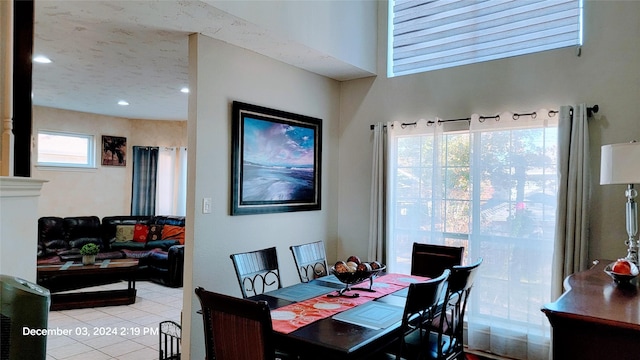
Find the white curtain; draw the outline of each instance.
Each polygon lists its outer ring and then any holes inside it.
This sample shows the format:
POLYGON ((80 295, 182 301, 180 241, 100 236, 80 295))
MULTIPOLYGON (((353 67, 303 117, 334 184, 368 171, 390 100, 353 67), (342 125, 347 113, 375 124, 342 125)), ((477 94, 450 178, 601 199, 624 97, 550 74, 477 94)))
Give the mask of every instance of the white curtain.
POLYGON ((157 177, 156 215, 167 215, 186 216, 186 197, 187 151, 186 147, 160 147, 159 151, 157 177))
POLYGON ((553 299, 557 298, 563 291, 562 283, 565 278, 572 273, 586 269, 588 265, 588 239, 589 217, 588 210, 590 194, 590 176, 589 135, 586 103, 573 106, 562 106, 560 110, 559 141, 561 145, 559 152, 559 177, 557 229, 554 255, 553 280, 553 299))
POLYGON ((558 115, 543 109, 531 114, 502 113, 497 117, 484 118, 474 113, 470 122, 443 122, 420 120, 414 125, 395 123, 388 127, 388 161, 386 263, 390 272, 409 273, 413 242, 465 247, 465 264, 480 258, 484 259, 472 290, 467 311, 467 341, 470 348, 518 359, 548 359, 550 344, 550 328, 540 308, 550 301, 558 183, 557 179, 558 115))
POLYGON ((385 218, 385 155, 385 125, 380 122, 373 127, 373 149, 372 172, 372 179, 370 201, 370 223, 369 234, 368 261, 384 261, 385 218))
POLYGON ((473 259, 481 257, 485 260, 476 279, 468 307, 468 343, 470 348, 519 359, 548 359, 550 344, 550 327, 540 308, 551 300, 551 273, 555 232, 557 196, 557 114, 541 109, 530 115, 503 113, 496 119, 472 115, 470 127, 473 139, 472 160, 473 201, 472 228, 469 238, 468 256, 473 259))
POLYGON ((429 121, 422 119, 413 124, 391 123, 387 126, 388 139, 387 154, 389 168, 386 204, 387 208, 386 265, 389 272, 410 274, 412 242, 455 245, 444 239, 442 223, 442 187, 437 185, 442 183, 441 165, 440 167, 442 127, 436 120, 429 121))

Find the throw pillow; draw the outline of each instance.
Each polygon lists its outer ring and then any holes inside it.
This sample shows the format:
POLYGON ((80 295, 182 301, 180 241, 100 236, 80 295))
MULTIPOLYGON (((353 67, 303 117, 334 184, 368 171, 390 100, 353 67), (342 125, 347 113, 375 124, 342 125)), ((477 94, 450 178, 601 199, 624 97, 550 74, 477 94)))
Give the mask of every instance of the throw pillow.
POLYGON ((148 231, 148 226, 143 224, 136 224, 134 228, 134 236, 133 241, 136 242, 145 242, 147 241, 148 231))
POLYGON ((180 226, 166 225, 164 225, 162 231, 162 240, 166 240, 171 239, 177 240, 181 243, 180 244, 184 245, 185 237, 185 232, 184 227, 180 226))
POLYGON ((153 224, 149 225, 149 233, 148 231, 147 241, 151 241, 160 240, 162 237, 162 233, 163 225, 162 225, 153 224))
POLYGON ((116 225, 116 232, 115 241, 117 242, 121 242, 132 241, 134 238, 134 230, 135 226, 133 225, 116 225))

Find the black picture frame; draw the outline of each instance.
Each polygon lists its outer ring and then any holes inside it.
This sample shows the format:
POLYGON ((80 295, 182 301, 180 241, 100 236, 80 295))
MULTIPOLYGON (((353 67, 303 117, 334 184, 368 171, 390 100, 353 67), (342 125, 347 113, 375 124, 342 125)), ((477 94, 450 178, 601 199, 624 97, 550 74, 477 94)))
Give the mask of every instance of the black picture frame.
POLYGON ((322 123, 321 119, 236 101, 232 102, 232 178, 231 215, 240 215, 321 210, 321 177, 322 123))

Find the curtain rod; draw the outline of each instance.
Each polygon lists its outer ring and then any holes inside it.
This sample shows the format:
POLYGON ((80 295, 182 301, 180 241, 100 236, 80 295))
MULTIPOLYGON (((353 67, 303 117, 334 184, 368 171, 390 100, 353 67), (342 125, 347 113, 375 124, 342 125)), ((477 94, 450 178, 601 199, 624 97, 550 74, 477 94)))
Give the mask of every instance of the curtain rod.
MULTIPOLYGON (((592 107, 587 107, 587 116, 592 118, 593 114, 599 112, 599 107, 597 104, 592 107)), ((516 120, 521 116, 531 116, 535 118, 537 115, 536 111, 529 113, 513 113, 513 119, 516 120)), ((468 118, 446 119, 437 120, 438 123, 450 122, 461 121, 470 121, 471 119, 469 116, 468 118)), ((493 119, 500 119, 499 115, 494 116, 480 116, 480 120, 493 119)), ((550 110, 547 116, 553 116, 559 112, 556 110, 550 110)), ((400 125, 405 126, 416 125, 418 122, 414 122, 410 123, 403 123, 400 125)), ((376 126, 372 124, 369 129, 373 130, 376 126)), ((436 122, 431 120, 427 123, 432 124, 436 122)), ((384 124, 383 127, 387 127, 384 124)))

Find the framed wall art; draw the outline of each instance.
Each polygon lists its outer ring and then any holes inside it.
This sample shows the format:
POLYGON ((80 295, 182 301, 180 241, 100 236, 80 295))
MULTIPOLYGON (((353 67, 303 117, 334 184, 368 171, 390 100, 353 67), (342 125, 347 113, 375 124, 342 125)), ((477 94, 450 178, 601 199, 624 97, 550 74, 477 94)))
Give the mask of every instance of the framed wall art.
POLYGON ((322 120, 316 118, 234 101, 232 107, 232 194, 231 215, 239 215, 284 212, 317 210, 321 209, 321 162, 322 120))
POLYGON ((124 137, 102 135, 102 147, 101 164, 109 166, 126 166, 126 151, 127 147, 126 142, 126 138, 124 137))

